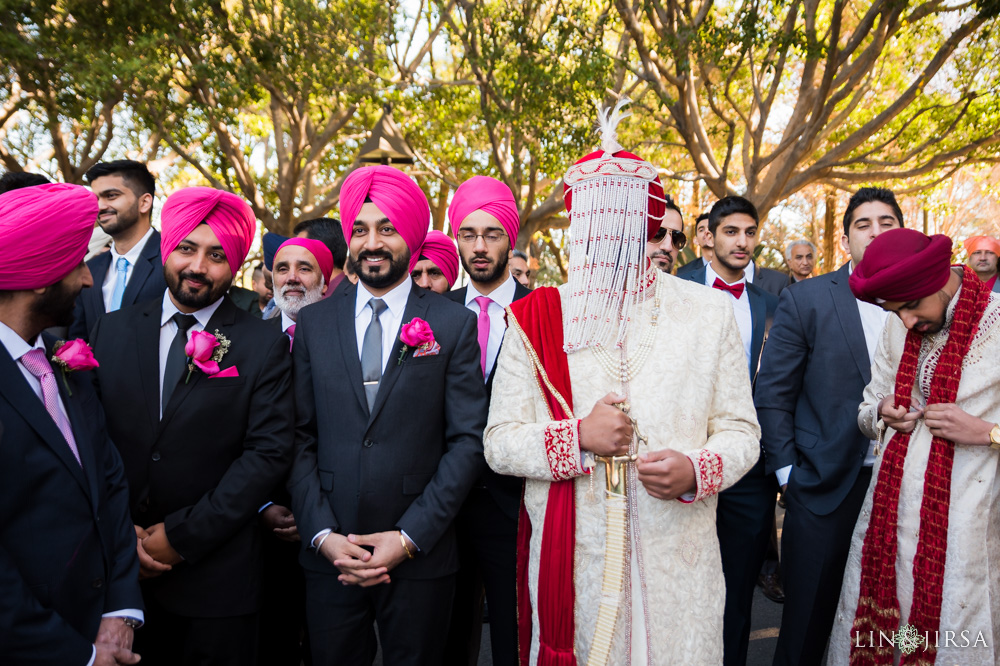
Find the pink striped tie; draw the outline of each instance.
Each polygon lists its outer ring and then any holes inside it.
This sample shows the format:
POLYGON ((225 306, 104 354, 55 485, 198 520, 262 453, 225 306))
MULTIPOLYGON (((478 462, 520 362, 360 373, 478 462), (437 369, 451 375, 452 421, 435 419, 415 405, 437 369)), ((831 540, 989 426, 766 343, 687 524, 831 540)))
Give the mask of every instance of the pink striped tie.
POLYGON ((33 349, 21 357, 21 363, 30 373, 40 380, 42 391, 42 399, 46 409, 55 422, 65 439, 78 463, 82 465, 70 423, 59 408, 59 392, 54 372, 46 357, 45 352, 40 349, 33 349))
POLYGON ((286 329, 286 333, 290 340, 290 352, 294 344, 294 337, 295 331, 297 324, 292 324, 286 329))
POLYGON ((490 321, 488 313, 489 304, 493 302, 488 296, 478 296, 474 300, 479 306, 480 310, 477 321, 478 331, 477 339, 481 350, 481 365, 484 377, 486 377, 486 371, 487 351, 489 339, 490 327, 490 321))

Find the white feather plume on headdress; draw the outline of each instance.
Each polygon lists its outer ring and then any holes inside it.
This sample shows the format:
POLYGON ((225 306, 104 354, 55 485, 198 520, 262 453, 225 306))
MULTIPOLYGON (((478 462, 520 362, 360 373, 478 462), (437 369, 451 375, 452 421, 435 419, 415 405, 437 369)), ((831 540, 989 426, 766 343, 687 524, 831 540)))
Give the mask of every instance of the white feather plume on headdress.
POLYGON ((621 97, 612 109, 601 107, 600 102, 596 103, 598 111, 598 131, 601 136, 601 149, 610 156, 625 149, 617 141, 617 128, 620 122, 632 115, 632 111, 622 112, 623 107, 631 103, 630 99, 621 97))

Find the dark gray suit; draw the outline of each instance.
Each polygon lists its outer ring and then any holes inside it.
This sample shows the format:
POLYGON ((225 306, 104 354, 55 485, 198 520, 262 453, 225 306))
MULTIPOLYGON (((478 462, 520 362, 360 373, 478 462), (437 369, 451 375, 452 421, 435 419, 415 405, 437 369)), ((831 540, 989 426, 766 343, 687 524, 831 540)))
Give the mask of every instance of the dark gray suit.
POLYGON ((858 406, 870 377, 870 361, 858 305, 848 285, 849 268, 847 264, 837 271, 797 283, 783 292, 764 353, 755 393, 768 474, 788 465, 793 465, 785 496, 787 506, 782 539, 782 564, 786 596, 775 664, 820 664, 831 629, 854 526, 871 477, 871 468, 861 467, 870 444, 857 425, 858 406))
POLYGON ((752 282, 755 286, 778 297, 782 291, 791 284, 791 278, 788 274, 769 268, 759 267, 754 264, 754 276, 752 282))
MULTIPOLYGON (((147 241, 134 266, 130 268, 132 272, 123 295, 121 308, 162 296, 166 287, 160 250, 161 235, 155 229, 147 241)), ((93 286, 84 288, 76 300, 73 323, 69 327, 68 338, 80 338, 87 340, 98 318, 106 312, 104 302, 102 289, 105 278, 111 267, 111 254, 109 250, 98 255, 87 262, 93 279, 93 286)))
POLYGON ((330 528, 341 535, 403 530, 420 549, 414 560, 406 560, 390 573, 391 583, 367 588, 340 585, 333 564, 306 547, 300 560, 306 569, 309 632, 315 664, 371 663, 375 652, 374 620, 378 621, 386 663, 440 663, 443 650, 442 629, 448 622, 458 561, 454 521, 472 485, 486 467, 481 443, 488 410, 476 331, 476 318, 467 308, 412 284, 401 324, 419 317, 428 322, 441 349, 437 355, 415 357, 412 350, 398 363, 402 344, 398 338, 386 363, 372 411, 367 407, 355 328, 356 285, 352 285, 301 311, 298 317, 293 355, 296 402, 296 453, 289 485, 295 517, 305 547, 320 530, 330 528))

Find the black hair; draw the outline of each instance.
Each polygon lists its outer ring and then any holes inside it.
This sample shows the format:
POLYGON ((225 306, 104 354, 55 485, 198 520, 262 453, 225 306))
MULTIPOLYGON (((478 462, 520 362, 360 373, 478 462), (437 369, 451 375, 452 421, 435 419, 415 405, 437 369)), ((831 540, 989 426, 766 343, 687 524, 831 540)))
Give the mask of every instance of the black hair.
POLYGON ((525 261, 525 262, 529 262, 529 257, 522 251, 515 248, 512 251, 513 258, 519 258, 525 261))
POLYGON ((120 175, 127 185, 137 197, 146 194, 155 195, 155 180, 145 164, 132 160, 116 160, 114 161, 98 163, 86 172, 85 177, 89 184, 98 178, 110 175, 120 175))
POLYGON ((743 197, 737 196, 728 196, 721 199, 714 204, 709 212, 709 231, 714 236, 717 229, 723 218, 736 214, 744 214, 750 216, 759 226, 759 217, 757 209, 750 201, 743 197))
POLYGON ((309 220, 300 221, 293 229, 293 234, 297 235, 304 232, 308 238, 318 240, 325 244, 330 250, 333 256, 333 262, 336 269, 343 270, 348 251, 347 243, 345 239, 340 221, 334 218, 317 218, 309 220))
POLYGON ((259 262, 253 266, 252 275, 256 276, 258 272, 263 275, 264 266, 263 262, 259 262))
POLYGON ((680 215, 683 225, 683 213, 675 202, 669 194, 665 194, 665 206, 666 210, 672 210, 676 212, 680 215))
POLYGON ((875 187, 865 187, 858 190, 850 199, 844 214, 843 223, 844 234, 848 235, 852 220, 853 212, 861 205, 872 202, 880 202, 890 206, 901 227, 903 226, 903 214, 893 192, 887 188, 875 187))
POLYGON ((46 177, 40 174, 26 172, 8 171, 0 177, 0 195, 9 191, 49 183, 52 182, 46 177))

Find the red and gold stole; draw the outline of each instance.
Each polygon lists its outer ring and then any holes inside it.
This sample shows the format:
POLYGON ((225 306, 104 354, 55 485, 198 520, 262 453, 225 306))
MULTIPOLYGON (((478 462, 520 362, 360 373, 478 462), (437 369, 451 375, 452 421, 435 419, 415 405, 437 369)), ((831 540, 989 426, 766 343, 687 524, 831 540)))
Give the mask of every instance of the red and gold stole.
MULTIPOLYGON (((550 483, 542 535, 538 584, 539 650, 538 665, 543 666, 576 666, 574 647, 574 619, 575 483, 573 479, 550 483)), ((529 296, 514 302, 508 310, 508 324, 519 334, 534 368, 536 381, 544 397, 551 419, 557 421, 572 419, 572 396, 567 355, 564 350, 561 298, 558 289, 551 287, 536 288, 529 296)), ((522 498, 517 545, 518 641, 520 665, 525 666, 529 664, 532 628, 532 612, 528 587, 529 549, 532 527, 522 498)))
MULTIPOLYGON (((885 450, 874 493, 871 518, 863 543, 859 600, 851 636, 874 634, 873 646, 862 647, 852 639, 851 665, 892 665, 893 645, 877 639, 880 632, 890 636, 900 628, 900 615, 896 575, 898 506, 904 465, 910 434, 896 431, 885 450)), ((946 553, 954 443, 934 436, 925 474, 917 549, 913 565, 914 594, 908 623, 916 628, 920 635, 933 634, 939 629, 946 553)), ((928 404, 954 403, 962 373, 962 364, 990 299, 990 292, 971 269, 965 267, 961 291, 945 345, 932 377, 928 404)), ((894 397, 896 407, 910 408, 923 336, 909 330, 897 372, 894 397)), ((900 665, 934 664, 937 649, 933 641, 925 648, 902 656, 900 665)))

